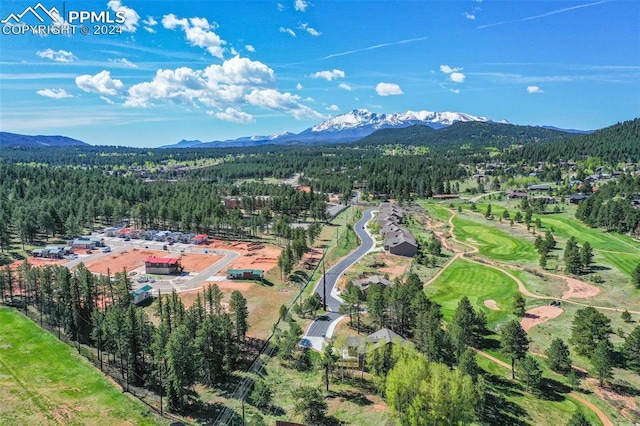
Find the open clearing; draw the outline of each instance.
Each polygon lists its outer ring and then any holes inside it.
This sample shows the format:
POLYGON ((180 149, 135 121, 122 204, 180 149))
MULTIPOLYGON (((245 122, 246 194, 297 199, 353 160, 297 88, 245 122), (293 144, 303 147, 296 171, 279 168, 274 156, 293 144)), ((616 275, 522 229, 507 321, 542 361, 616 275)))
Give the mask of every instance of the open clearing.
POLYGON ((450 321, 459 301, 463 296, 467 296, 474 306, 485 311, 490 326, 493 326, 510 313, 505 307, 511 307, 513 297, 518 290, 518 286, 514 281, 498 270, 463 259, 456 259, 437 279, 425 288, 428 296, 442 306, 442 310, 445 321, 450 321), (484 300, 492 300, 496 302, 499 310, 488 309, 484 304, 484 300))
POLYGON ((112 253, 99 259, 93 260, 87 263, 86 266, 91 272, 102 274, 107 274, 107 270, 112 274, 119 272, 126 268, 127 271, 132 271, 144 266, 145 259, 150 256, 161 257, 181 257, 181 263, 184 267, 185 272, 193 272, 198 273, 215 263, 223 257, 221 255, 190 253, 182 253, 182 257, 179 253, 134 248, 126 251, 112 253))
POLYGON ((44 331, 31 321, 10 308, 0 307, 0 392, 0 425, 57 425, 64 424, 87 425, 155 425, 169 423, 153 415, 143 404, 133 400, 111 384, 103 374, 98 371, 70 347, 44 331))
MULTIPOLYGON (((265 339, 269 336, 273 325, 279 317, 279 308, 284 304, 289 304, 292 298, 298 291, 294 286, 286 287, 275 286, 271 287, 262 285, 258 282, 234 281, 229 281, 226 280, 218 282, 206 282, 200 292, 203 293, 205 288, 210 284, 216 284, 225 295, 223 303, 228 303, 230 295, 234 290, 240 291, 247 300, 249 315, 248 319, 250 327, 247 334, 250 337, 265 339)), ((190 307, 193 303, 199 291, 180 292, 180 297, 186 307, 190 307)))

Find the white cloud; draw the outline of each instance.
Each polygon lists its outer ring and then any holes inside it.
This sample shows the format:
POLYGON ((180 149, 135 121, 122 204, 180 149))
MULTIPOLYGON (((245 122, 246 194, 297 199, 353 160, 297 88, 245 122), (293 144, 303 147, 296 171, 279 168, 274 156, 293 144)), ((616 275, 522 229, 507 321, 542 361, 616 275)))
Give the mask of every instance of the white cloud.
POLYGON ((120 64, 122 64, 128 67, 133 68, 137 68, 138 66, 125 58, 122 58, 118 59, 109 59, 109 62, 120 64))
POLYGON ((138 26, 139 26, 138 22, 140 18, 137 12, 133 9, 129 7, 123 5, 120 0, 110 0, 107 5, 109 9, 113 10, 115 12, 124 12, 125 22, 121 26, 123 31, 130 32, 136 32, 138 26))
POLYGON ((346 83, 341 83, 337 86, 340 88, 349 91, 353 90, 352 86, 346 83))
MULTIPOLYGON (((242 111, 240 111, 230 107, 227 107, 224 112, 215 113, 216 117, 222 120, 240 124, 245 123, 254 122, 255 120, 253 116, 242 111)), ((208 111, 207 114, 211 115, 211 112, 208 111)))
POLYGON ((77 86, 85 92, 96 93, 103 95, 113 96, 118 95, 123 93, 124 86, 121 80, 112 79, 109 71, 104 70, 95 75, 83 75, 76 77, 75 81, 77 86))
POLYGON ((55 51, 49 47, 48 49, 41 51, 37 51, 36 53, 38 57, 49 59, 57 62, 61 62, 66 63, 75 61, 77 59, 73 53, 69 51, 61 50, 55 51))
POLYGON ((153 27, 158 24, 158 20, 157 22, 154 17, 148 15, 147 19, 143 20, 142 22, 144 25, 144 29, 149 32, 151 33, 155 33, 156 31, 153 27))
POLYGON ((125 97, 125 106, 146 108, 161 103, 171 103, 191 108, 212 107, 219 109, 220 113, 211 113, 221 119, 237 122, 246 122, 253 117, 241 112, 241 107, 249 105, 292 114, 296 119, 323 118, 319 113, 301 103, 302 99, 298 96, 290 93, 282 93, 276 90, 277 81, 274 71, 263 63, 245 58, 235 57, 217 65, 211 65, 203 70, 196 70, 186 67, 170 70, 158 70, 151 81, 137 84, 129 88, 125 97))
POLYGON ((455 94, 459 94, 460 92, 460 90, 458 89, 450 89, 450 93, 451 92, 455 94))
POLYGON ((453 68, 448 65, 441 65, 440 67, 440 71, 442 71, 444 73, 450 74, 455 72, 463 70, 463 68, 453 68))
POLYGON ((308 6, 309 6, 309 2, 308 2, 304 0, 294 0, 294 8, 296 11, 305 12, 308 6))
POLYGON ((323 116, 307 106, 300 104, 300 97, 289 93, 282 93, 272 89, 265 89, 263 90, 255 90, 245 96, 245 100, 251 105, 286 112, 292 115, 298 120, 307 119, 321 119, 323 116))
POLYGON ((377 84, 376 89, 377 94, 380 96, 401 95, 403 92, 398 84, 381 82, 377 84))
POLYGON ((526 90, 527 90, 527 92, 531 94, 540 93, 544 93, 544 91, 537 86, 528 86, 526 90))
POLYGON ((301 83, 297 83, 296 88, 298 90, 299 90, 303 89, 303 85, 301 83))
POLYGON ((476 16, 472 13, 464 12, 464 16, 468 19, 471 20, 475 20, 476 18, 476 16))
POLYGON ((63 89, 50 89, 46 89, 38 90, 36 93, 41 96, 42 96, 55 99, 60 99, 74 97, 63 89))
POLYGON ((320 71, 310 75, 313 78, 323 78, 327 80, 328 81, 330 81, 337 78, 344 78, 345 76, 345 72, 341 70, 335 69, 332 71, 320 71))
POLYGON ((286 33, 292 36, 292 37, 296 37, 296 33, 291 29, 290 28, 280 27, 279 30, 282 33, 286 33))
POLYGON ((173 29, 180 27, 185 33, 186 39, 194 46, 205 48, 213 57, 223 58, 224 46, 227 43, 219 37, 212 29, 216 28, 216 24, 210 24, 206 18, 202 18, 194 17, 189 19, 185 18, 179 19, 173 14, 163 16, 162 21, 164 28, 169 29, 173 29))
POLYGON ((327 110, 332 111, 338 111, 341 109, 336 105, 334 104, 326 108, 327 110))
POLYGON ((283 11, 285 8, 285 6, 281 3, 277 3, 277 7, 279 11, 283 11))
POLYGON ((312 36, 316 37, 320 35, 321 35, 321 33, 315 29, 311 27, 306 23, 303 23, 299 28, 304 30, 312 36))
POLYGON ((111 105, 115 105, 115 102, 108 98, 104 96, 100 96, 100 99, 104 101, 108 104, 111 105))
POLYGON ((252 53, 256 51, 254 46, 252 45, 245 45, 245 49, 250 52, 252 52, 252 53))
POLYGON ((456 83, 463 83, 466 77, 463 73, 458 72, 454 72, 450 74, 450 80, 456 83))

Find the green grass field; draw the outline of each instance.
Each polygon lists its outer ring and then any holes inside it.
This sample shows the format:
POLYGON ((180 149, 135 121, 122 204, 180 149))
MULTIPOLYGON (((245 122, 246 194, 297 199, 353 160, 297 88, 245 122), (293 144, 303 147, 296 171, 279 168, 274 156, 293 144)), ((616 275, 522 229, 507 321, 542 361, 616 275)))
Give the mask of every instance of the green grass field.
POLYGON ((495 269, 462 259, 457 259, 440 275, 436 281, 426 287, 426 293, 433 300, 442 306, 442 311, 445 321, 450 321, 461 297, 467 296, 472 304, 486 313, 489 325, 492 328, 507 317, 511 310, 513 297, 517 291, 517 284, 511 279, 495 269), (484 304, 484 300, 495 300, 500 310, 490 310, 484 304))
POLYGON ((497 424, 500 420, 505 424, 553 425, 565 425, 576 410, 581 410, 594 426, 602 424, 593 411, 579 403, 562 395, 557 395, 554 399, 537 397, 523 391, 519 383, 510 381, 510 371, 479 355, 477 360, 480 367, 486 371, 490 390, 503 396, 504 402, 493 408, 501 417, 495 420, 497 424))
POLYGON ((76 353, 74 349, 59 341, 52 335, 44 331, 31 321, 10 308, 0 307, 0 400, 0 425, 117 425, 124 424, 147 425, 170 424, 152 413, 147 407, 124 394, 110 382, 86 360, 76 353))
POLYGON ((499 261, 510 262, 516 261, 519 262, 527 261, 532 263, 537 261, 538 257, 533 243, 529 241, 513 237, 504 232, 489 225, 481 224, 469 219, 456 216, 453 220, 455 228, 454 233, 459 240, 472 245, 478 248, 480 255, 499 261))
POLYGON ((542 215, 541 219, 543 226, 547 229, 553 228, 553 232, 560 237, 567 239, 572 236, 576 238, 579 242, 588 241, 596 249, 624 252, 640 248, 640 244, 628 236, 619 234, 607 233, 600 229, 596 228, 591 228, 574 218, 571 210, 571 217, 567 215, 542 215))

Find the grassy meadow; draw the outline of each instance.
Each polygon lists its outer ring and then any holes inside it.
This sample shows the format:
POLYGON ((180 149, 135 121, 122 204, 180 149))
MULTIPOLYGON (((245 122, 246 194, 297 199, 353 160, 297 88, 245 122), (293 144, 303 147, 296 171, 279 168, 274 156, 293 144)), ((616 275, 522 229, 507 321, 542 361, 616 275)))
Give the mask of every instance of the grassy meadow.
POLYGON ((72 348, 56 339, 56 337, 44 331, 31 321, 11 308, 0 307, 0 400, 0 424, 9 425, 29 424, 36 425, 115 425, 119 424, 160 425, 170 423, 157 416, 140 402, 125 394, 72 348))

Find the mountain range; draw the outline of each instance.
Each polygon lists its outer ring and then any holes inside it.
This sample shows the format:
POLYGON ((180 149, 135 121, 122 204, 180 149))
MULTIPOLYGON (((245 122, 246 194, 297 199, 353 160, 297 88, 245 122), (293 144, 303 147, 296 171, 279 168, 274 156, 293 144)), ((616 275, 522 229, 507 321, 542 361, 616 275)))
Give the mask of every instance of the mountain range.
POLYGON ((78 140, 63 136, 51 136, 39 135, 33 136, 17 134, 5 132, 0 132, 0 147, 32 147, 55 146, 63 147, 74 146, 89 146, 89 144, 78 140))
MULTIPOLYGON (((166 145, 159 148, 200 148, 245 147, 272 144, 286 145, 327 143, 332 144, 360 141, 371 135, 374 140, 391 136, 386 132, 395 129, 416 128, 410 132, 423 137, 424 131, 445 129, 466 123, 463 127, 473 127, 473 123, 482 124, 484 132, 489 128, 504 126, 508 127, 555 131, 561 133, 592 133, 587 131, 565 130, 547 126, 538 127, 512 125, 506 120, 498 121, 465 113, 452 112, 409 111, 402 113, 376 113, 363 109, 357 109, 330 118, 299 133, 286 132, 267 136, 250 136, 227 140, 216 140, 205 142, 198 140, 183 140, 175 144, 166 145)), ((75 146, 86 146, 85 142, 62 136, 28 136, 4 132, 0 132, 0 147, 75 146)), ((373 142, 367 138, 366 143, 373 142)))
POLYGON ((485 117, 480 117, 464 113, 452 112, 409 111, 402 113, 379 114, 363 109, 357 109, 328 119, 297 134, 288 132, 267 136, 258 136, 244 137, 231 140, 203 142, 196 140, 183 140, 176 144, 163 146, 162 148, 224 147, 232 147, 253 146, 267 144, 302 144, 325 143, 346 143, 359 140, 381 129, 402 128, 418 125, 425 126, 435 129, 447 127, 456 122, 466 122, 509 123, 505 121, 497 122, 485 117))

